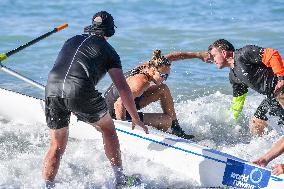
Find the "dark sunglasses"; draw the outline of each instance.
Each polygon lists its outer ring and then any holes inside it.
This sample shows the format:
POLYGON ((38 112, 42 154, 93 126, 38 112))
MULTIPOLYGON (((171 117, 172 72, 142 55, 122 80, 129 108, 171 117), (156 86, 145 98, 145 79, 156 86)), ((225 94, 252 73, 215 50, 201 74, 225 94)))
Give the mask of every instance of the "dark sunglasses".
POLYGON ((164 80, 168 80, 166 79, 170 76, 169 75, 168 73, 160 73, 159 71, 160 78, 161 76, 164 80))

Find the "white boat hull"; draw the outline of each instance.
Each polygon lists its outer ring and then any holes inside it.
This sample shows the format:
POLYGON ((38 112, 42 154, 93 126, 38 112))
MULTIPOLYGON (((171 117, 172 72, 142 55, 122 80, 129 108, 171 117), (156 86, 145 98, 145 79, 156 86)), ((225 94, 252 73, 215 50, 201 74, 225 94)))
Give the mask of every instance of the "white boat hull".
MULTIPOLYGON (((192 141, 179 138, 173 135, 162 132, 154 129, 150 129, 150 134, 145 134, 142 130, 138 129, 132 130, 130 122, 115 121, 116 128, 120 141, 122 152, 146 157, 155 162, 161 163, 171 169, 182 173, 188 179, 197 183, 197 187, 219 187, 230 186, 238 188, 269 188, 273 189, 284 188, 284 181, 283 177, 271 176, 271 170, 261 168, 250 163, 233 156, 199 145, 192 141)), ((44 101, 39 99, 3 89, 0 88, 0 115, 6 119, 30 123, 36 123, 45 124, 44 107, 44 101)), ((74 116, 71 116, 70 129, 70 137, 81 139, 92 139, 101 137, 100 133, 90 126, 82 122, 78 122, 74 116)))

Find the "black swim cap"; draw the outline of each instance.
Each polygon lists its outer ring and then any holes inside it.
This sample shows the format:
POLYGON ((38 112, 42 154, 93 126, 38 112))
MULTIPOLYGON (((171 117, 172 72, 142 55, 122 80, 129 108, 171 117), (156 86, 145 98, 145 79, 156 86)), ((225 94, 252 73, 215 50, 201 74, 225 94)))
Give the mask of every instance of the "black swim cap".
POLYGON ((84 28, 84 32, 90 33, 94 33, 97 35, 103 36, 110 37, 115 34, 115 28, 114 21, 112 15, 105 11, 100 11, 94 15, 92 21, 92 25, 88 26, 84 28))

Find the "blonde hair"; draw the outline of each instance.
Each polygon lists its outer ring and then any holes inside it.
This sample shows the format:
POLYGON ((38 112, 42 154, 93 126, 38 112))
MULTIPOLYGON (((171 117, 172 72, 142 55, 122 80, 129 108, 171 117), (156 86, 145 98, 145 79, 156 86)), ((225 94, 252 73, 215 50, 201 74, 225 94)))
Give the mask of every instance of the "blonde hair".
POLYGON ((149 62, 149 66, 152 66, 158 68, 156 67, 167 66, 171 66, 171 62, 166 58, 167 57, 161 56, 161 50, 158 49, 154 51, 153 54, 153 55, 150 61, 149 62))
POLYGON ((141 73, 144 68, 148 68, 153 67, 157 69, 163 66, 169 66, 167 67, 171 66, 171 62, 166 58, 163 56, 161 56, 161 50, 158 49, 153 52, 153 56, 152 57, 147 63, 140 65, 132 70, 131 73, 133 75, 138 74, 136 73, 141 73))

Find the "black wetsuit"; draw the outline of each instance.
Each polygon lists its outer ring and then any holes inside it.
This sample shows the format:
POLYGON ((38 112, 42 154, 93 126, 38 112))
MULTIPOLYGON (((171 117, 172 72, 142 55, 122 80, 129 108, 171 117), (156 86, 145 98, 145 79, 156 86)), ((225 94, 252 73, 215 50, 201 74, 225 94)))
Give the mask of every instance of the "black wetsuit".
POLYGON ((256 117, 263 120, 268 120, 266 115, 268 112, 272 115, 275 115, 280 117, 283 122, 284 120, 284 111, 276 100, 274 96, 273 92, 278 81, 277 75, 273 74, 272 68, 266 66, 262 61, 262 56, 264 48, 252 45, 249 45, 242 48, 236 50, 234 54, 234 68, 230 69, 229 78, 233 88, 233 97, 240 96, 248 92, 248 88, 252 89, 263 95, 267 95, 267 98, 265 98, 257 109, 254 115, 256 117))
POLYGON ((46 89, 46 115, 48 126, 56 129, 68 126, 70 114, 72 111, 81 120, 87 122, 97 122, 107 111, 106 104, 102 96, 96 89, 96 85, 109 69, 114 68, 122 68, 119 56, 109 43, 102 37, 94 35, 82 34, 84 35, 77 35, 66 41, 61 50, 52 69, 49 74, 46 89))

